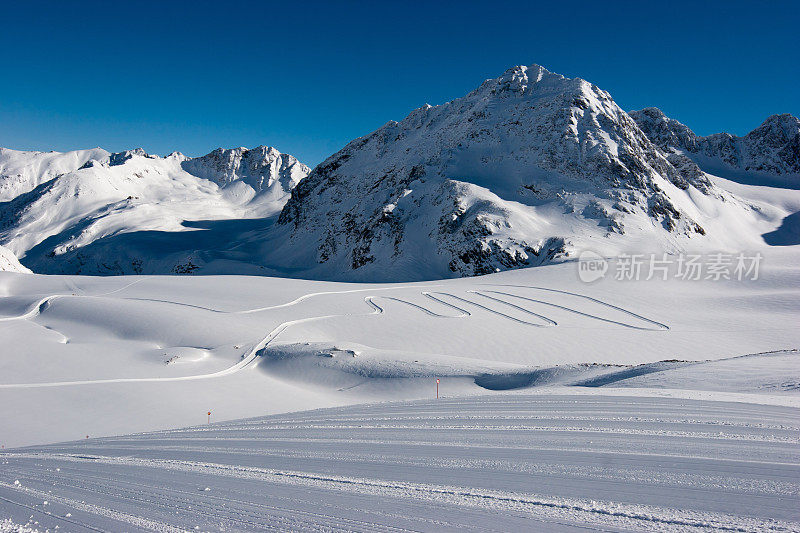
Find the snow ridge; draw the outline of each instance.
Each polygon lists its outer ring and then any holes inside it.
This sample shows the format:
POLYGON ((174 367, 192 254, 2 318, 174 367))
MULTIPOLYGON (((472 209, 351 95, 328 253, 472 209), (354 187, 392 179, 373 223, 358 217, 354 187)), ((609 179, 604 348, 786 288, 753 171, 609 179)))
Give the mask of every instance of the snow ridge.
POLYGON ((702 138, 654 108, 627 114, 606 91, 581 78, 568 78, 537 65, 514 67, 462 97, 437 106, 426 105, 350 143, 312 170, 292 156, 269 147, 218 149, 202 157, 189 158, 177 152, 162 158, 138 149, 112 153, 99 149, 62 153, 22 152, 0 148, 0 242, 36 272, 73 274, 232 273, 354 281, 407 281, 478 275, 567 260, 588 249, 609 257, 624 253, 737 252, 766 244, 761 235, 776 230, 775 218, 791 215, 784 207, 760 209, 713 184, 709 175, 719 167, 759 175, 800 177, 800 121, 790 115, 775 115, 744 138, 721 134, 702 138))

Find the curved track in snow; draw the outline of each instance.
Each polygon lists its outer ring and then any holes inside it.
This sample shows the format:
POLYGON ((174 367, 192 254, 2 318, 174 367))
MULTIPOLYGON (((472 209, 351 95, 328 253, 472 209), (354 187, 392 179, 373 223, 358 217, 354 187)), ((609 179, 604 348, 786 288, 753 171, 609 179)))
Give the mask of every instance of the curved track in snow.
MULTIPOLYGON (((618 306, 605 302, 601 300, 578 293, 556 289, 535 286, 521 285, 493 285, 496 286, 529 289, 557 293, 579 298, 592 302, 623 313, 655 326, 655 330, 670 330, 667 325, 647 318, 643 316, 618 306)), ((643 329, 652 330, 652 327, 648 328, 639 327, 601 317, 591 314, 578 311, 567 307, 529 298, 507 293, 499 293, 514 297, 557 307, 567 311, 598 320, 616 324, 635 329, 643 329)), ((497 291, 488 291, 491 292, 499 292, 497 291)))
MULTIPOLYGON (((525 314, 537 317, 541 322, 530 322, 475 301, 449 292, 435 291, 422 291, 421 295, 438 304, 457 311, 458 315, 445 315, 419 304, 395 296, 370 295, 363 299, 372 309, 371 315, 385 312, 374 300, 379 298, 396 302, 413 307, 432 317, 443 318, 465 318, 473 316, 470 311, 459 305, 453 304, 452 300, 459 302, 522 325, 536 327, 550 327, 558 325, 556 321, 546 316, 486 293, 510 297, 556 308, 595 320, 641 330, 667 330, 667 326, 612 304, 577 293, 532 286, 510 286, 560 293, 584 299, 639 319, 656 327, 642 327, 602 317, 543 300, 535 299, 503 291, 487 290, 466 290, 467 293, 477 295, 525 314)), ((238 372, 255 362, 259 352, 289 327, 314 321, 351 316, 367 316, 363 314, 351 314, 346 313, 316 316, 282 322, 244 353, 240 361, 229 367, 213 373, 171 377, 114 378, 103 379, 32 383, 0 384, 0 389, 53 387, 118 383, 155 382, 172 382, 218 378, 238 372)), ((326 295, 358 293, 420 288, 414 284, 376 288, 313 292, 284 303, 240 311, 224 311, 171 301, 150 299, 145 300, 168 304, 186 306, 228 315, 247 314, 293 306, 312 298, 326 295)), ((119 292, 149 278, 142 278, 107 293, 81 296, 61 294, 47 296, 39 300, 33 307, 23 314, 15 317, 3 317, 0 321, 25 320, 39 316, 56 298, 102 297, 119 292)), ((47 328, 63 336, 62 342, 67 342, 67 336, 47 328)))
MULTIPOLYGON (((243 314, 252 314, 260 312, 290 307, 301 303, 315 297, 331 295, 336 295, 383 291, 386 290, 397 290, 422 287, 423 286, 405 285, 400 286, 395 286, 383 287, 376 289, 372 288, 366 289, 356 289, 336 291, 326 291, 314 292, 303 295, 285 303, 242 310, 228 311, 202 306, 180 302, 151 298, 142 298, 130 297, 125 299, 130 300, 147 301, 174 305, 193 308, 211 312, 229 315, 243 314)), ((397 298, 383 297, 386 298, 395 299, 397 298)))
MULTIPOLYGON (((443 296, 477 307, 485 311, 522 324, 541 327, 558 325, 556 321, 544 315, 488 294, 493 293, 559 309, 588 318, 629 328, 645 330, 669 330, 668 326, 616 305, 579 293, 543 287, 524 285, 488 284, 484 286, 495 287, 522 288, 561 294, 585 300, 632 317, 651 325, 651 327, 643 327, 607 318, 559 304, 497 290, 466 290, 467 293, 478 295, 542 320, 544 324, 533 323, 511 316, 506 313, 449 292, 429 291, 421 291, 421 295, 439 304, 457 311, 458 315, 446 315, 424 306, 398 297, 377 295, 372 297, 395 301, 415 308, 431 316, 439 318, 461 318, 471 316, 471 312, 441 298, 443 296)), ((409 284, 376 288, 353 289, 337 291, 322 291, 309 293, 284 303, 236 311, 226 311, 208 307, 161 299, 128 297, 123 299, 130 300, 147 301, 193 308, 210 312, 229 315, 238 314, 250 314, 293 306, 315 297, 330 295, 401 290, 420 288, 440 287, 443 285, 413 285, 409 284)), ((106 293, 79 296, 63 294, 50 295, 41 299, 24 314, 17 316, 0 318, 0 322, 34 318, 38 315, 55 299, 65 297, 102 297, 117 293, 150 278, 143 278, 106 293)))
POLYGON ((539 327, 558 326, 557 322, 543 315, 534 312, 528 309, 488 295, 478 291, 469 290, 469 292, 500 303, 518 310, 524 313, 532 315, 542 320, 545 324, 531 324, 539 327))
POLYGON ((456 315, 448 315, 442 314, 426 307, 397 297, 379 296, 381 298, 401 303, 417 309, 430 316, 440 318, 462 318, 471 316, 470 312, 466 310, 442 300, 434 296, 429 291, 423 291, 421 295, 446 307, 453 309, 459 313, 456 315))
POLYGON ((286 321, 278 325, 244 354, 239 362, 227 368, 217 372, 185 376, 141 378, 116 378, 93 380, 86 380, 17 384, 0 384, 0 389, 23 388, 32 388, 119 383, 166 382, 186 381, 219 378, 235 373, 252 364, 257 358, 260 351, 287 329, 292 326, 313 321, 349 316, 364 316, 383 313, 382 309, 372 301, 372 297, 365 297, 365 302, 374 310, 370 313, 359 315, 348 314, 326 315, 286 321))
MULTIPOLYGON (((81 297, 105 297, 119 292, 144 281, 151 278, 147 277, 136 280, 121 287, 108 292, 97 294, 88 295, 64 294, 55 294, 46 296, 37 301, 29 310, 21 315, 0 318, 0 322, 29 319, 37 316, 48 307, 51 302, 58 298, 81 297)), ((73 284, 71 281, 68 285, 76 292, 83 292, 73 284)))
MULTIPOLYGON (((447 297, 483 310, 487 312, 526 326, 542 327, 544 325, 526 321, 502 312, 468 299, 456 295, 451 293, 443 292, 436 292, 437 295, 447 297)), ((440 298, 438 301, 444 302, 440 298)))

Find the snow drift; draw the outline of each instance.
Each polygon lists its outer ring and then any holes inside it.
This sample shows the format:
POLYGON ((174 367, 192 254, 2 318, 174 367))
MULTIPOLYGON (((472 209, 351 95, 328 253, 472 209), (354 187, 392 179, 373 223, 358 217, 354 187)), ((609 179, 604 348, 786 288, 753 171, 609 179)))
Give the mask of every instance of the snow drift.
POLYGON ((11 251, 0 245, 0 271, 11 272, 29 273, 32 271, 20 264, 17 258, 11 251))

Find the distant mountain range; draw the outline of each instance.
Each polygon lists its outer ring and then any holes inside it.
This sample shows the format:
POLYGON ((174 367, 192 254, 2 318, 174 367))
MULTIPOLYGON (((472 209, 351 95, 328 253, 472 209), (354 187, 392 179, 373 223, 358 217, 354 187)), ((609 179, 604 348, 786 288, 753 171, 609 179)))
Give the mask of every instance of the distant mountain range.
POLYGON ((113 154, 99 149, 63 153, 22 152, 0 148, 0 243, 35 272, 95 274, 173 273, 239 273, 366 281, 410 280, 475 275, 569 259, 585 248, 610 256, 625 252, 676 252, 688 250, 742 250, 766 245, 761 237, 765 214, 718 185, 717 175, 753 183, 772 180, 787 187, 800 186, 800 120, 790 115, 774 115, 744 138, 723 134, 701 137, 655 108, 625 113, 609 93, 580 78, 566 78, 537 65, 514 67, 463 97, 438 106, 424 106, 362 138, 356 139, 312 170, 293 157, 268 147, 219 149, 196 159, 174 153, 162 158, 136 150, 113 154))
MULTIPOLYGON (((49 273, 115 274, 150 273, 191 273, 206 263, 208 250, 232 246, 231 236, 224 231, 216 232, 216 242, 202 229, 203 225, 227 221, 267 220, 276 217, 287 200, 290 190, 311 171, 293 157, 264 146, 252 149, 218 149, 203 157, 188 158, 176 152, 163 158, 149 155, 140 149, 118 153, 110 153, 100 149, 62 153, 22 152, 0 148, 0 243, 17 255, 36 272, 49 273)), ((244 257, 240 267, 251 258, 244 257)))
POLYGON ((797 182, 800 173, 800 119, 789 114, 772 115, 765 120, 763 124, 743 137, 734 136, 727 133, 720 133, 704 137, 697 136, 691 129, 676 120, 668 118, 659 108, 648 108, 629 113, 643 132, 670 157, 680 161, 682 157, 687 157, 706 171, 713 174, 727 175, 760 174, 768 176, 786 176, 797 182))

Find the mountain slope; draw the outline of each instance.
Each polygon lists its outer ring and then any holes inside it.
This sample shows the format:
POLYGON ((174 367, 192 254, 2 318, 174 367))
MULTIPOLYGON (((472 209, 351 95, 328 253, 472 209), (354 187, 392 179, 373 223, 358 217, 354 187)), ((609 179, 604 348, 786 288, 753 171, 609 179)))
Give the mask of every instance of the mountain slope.
POLYGON ((800 119, 789 114, 771 115, 759 127, 742 137, 733 136, 727 133, 720 133, 704 137, 698 136, 688 127, 676 120, 667 117, 660 109, 653 107, 631 112, 631 116, 652 141, 666 151, 687 156, 708 172, 741 171, 794 178, 800 184, 800 119))
POLYGON ((148 155, 141 149, 112 154, 102 150, 71 152, 63 154, 18 152, 3 149, 3 170, 12 173, 0 175, 0 187, 12 197, 0 203, 0 242, 37 272, 101 274, 190 272, 203 263, 202 255, 216 247, 230 246, 230 234, 224 243, 216 231, 217 243, 197 235, 205 225, 275 216, 288 198, 288 192, 310 170, 294 158, 269 147, 252 149, 217 150, 201 158, 188 158, 178 153, 163 158, 148 155))
POLYGON ((11 251, 0 245, 0 271, 5 272, 9 272, 30 273, 30 270, 20 264, 15 255, 11 251))
MULTIPOLYGON (((586 247, 611 254, 628 249, 681 250, 695 241, 710 241, 705 222, 718 216, 717 207, 722 191, 716 190, 703 172, 689 160, 676 160, 653 144, 607 92, 580 78, 569 79, 535 65, 510 69, 499 78, 488 80, 472 93, 442 105, 417 109, 401 122, 390 122, 371 134, 354 141, 319 165, 294 189, 279 218, 278 247, 268 252, 269 263, 309 277, 364 280, 418 279, 483 274, 499 270, 540 264, 569 256, 586 247)), ((731 209, 747 210, 732 201, 731 209)))
POLYGON ((92 159, 101 160, 109 157, 111 153, 99 148, 66 152, 30 152, 14 150, 0 147, 0 202, 5 202, 33 189, 43 183, 58 176, 78 169, 92 159))

